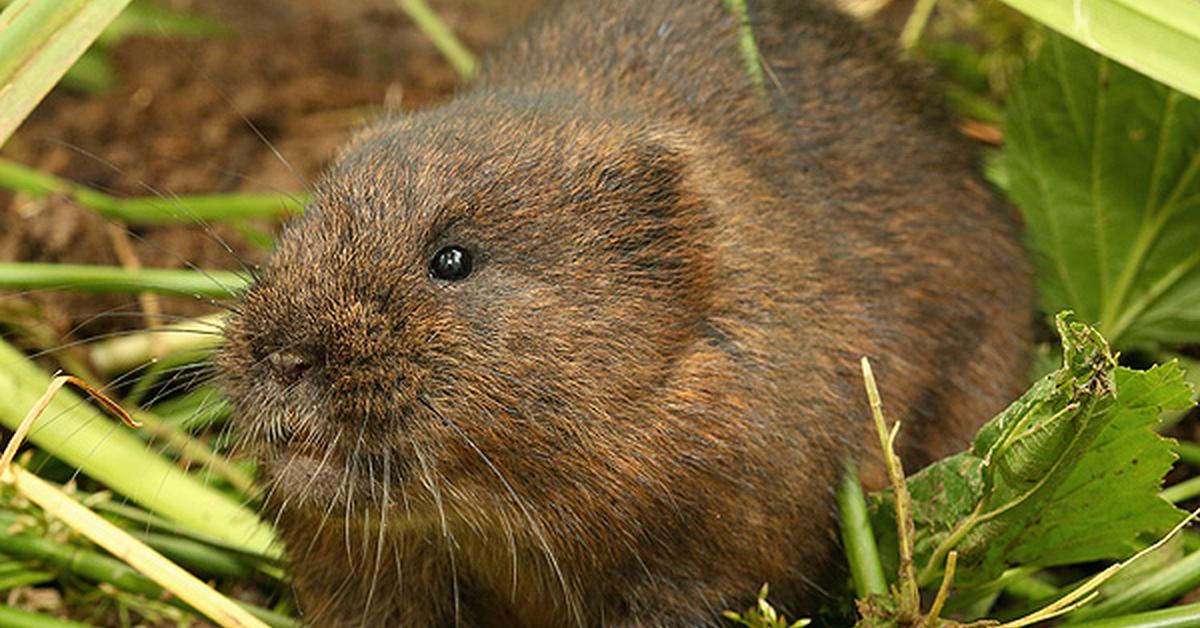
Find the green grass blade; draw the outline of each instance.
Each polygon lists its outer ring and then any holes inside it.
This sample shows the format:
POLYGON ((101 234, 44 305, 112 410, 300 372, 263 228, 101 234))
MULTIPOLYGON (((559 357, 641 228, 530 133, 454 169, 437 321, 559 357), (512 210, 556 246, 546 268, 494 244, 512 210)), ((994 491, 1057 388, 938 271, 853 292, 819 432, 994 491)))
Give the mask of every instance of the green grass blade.
MULTIPOLYGON (((224 494, 197 481, 151 450, 127 428, 105 417, 70 391, 61 390, 28 436, 39 447, 153 512, 256 554, 277 555, 279 550, 273 531, 252 512, 224 494)), ((51 378, 11 345, 0 341, 0 407, 0 422, 13 430, 48 387, 51 378)))
POLYGON ((1073 628, 1190 628, 1200 625, 1200 604, 1190 604, 1133 615, 1069 625, 1073 628))
POLYGON ((427 37, 462 78, 469 80, 476 74, 478 63, 473 53, 465 47, 445 22, 422 0, 397 0, 398 5, 427 37))
POLYGON ((1099 619, 1118 616, 1126 614, 1160 607, 1200 586, 1200 553, 1193 553, 1166 566, 1110 598, 1090 605, 1080 609, 1069 616, 1072 620, 1099 619))
POLYGON ((159 198, 117 198, 54 176, 32 169, 10 160, 0 159, 0 187, 25 193, 35 198, 42 198, 52 195, 66 195, 72 200, 108 218, 138 224, 190 223, 265 218, 272 219, 300 212, 309 200, 305 195, 247 193, 214 195, 194 195, 159 198))
POLYGON ((1186 0, 1002 0, 1007 4, 1098 52, 1163 83, 1200 99, 1200 2, 1186 0))
POLYGON ((154 269, 130 270, 113 266, 5 262, 0 264, 0 290, 60 289, 104 293, 125 293, 154 292, 201 297, 226 298, 232 296, 246 286, 246 279, 237 273, 226 271, 202 271, 154 269))
POLYGON ((843 472, 842 481, 837 494, 839 518, 844 549, 846 554, 855 588, 857 599, 863 599, 872 594, 885 595, 887 591, 887 583, 870 523, 867 507, 856 469, 849 467, 843 472))
POLYGON ((51 616, 23 611, 0 604, 0 626, 12 628, 89 628, 86 624, 56 618, 51 616))
POLYGON ((0 147, 4 144, 20 124, 107 26, 128 4, 129 0, 85 0, 51 1, 25 0, 12 3, 0 15, 0 147))

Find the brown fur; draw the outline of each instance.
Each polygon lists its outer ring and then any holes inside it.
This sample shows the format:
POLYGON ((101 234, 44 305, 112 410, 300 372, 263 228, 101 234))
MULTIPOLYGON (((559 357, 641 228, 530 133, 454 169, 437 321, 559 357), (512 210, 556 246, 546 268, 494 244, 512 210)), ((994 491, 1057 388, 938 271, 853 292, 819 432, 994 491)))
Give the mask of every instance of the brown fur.
POLYGON ((697 625, 718 623, 721 610, 745 608, 762 582, 770 582, 773 599, 793 615, 810 611, 836 550, 832 493, 843 460, 859 460, 876 483, 880 466, 858 369, 859 355, 873 359, 888 413, 905 421, 902 447, 910 465, 959 449, 973 430, 1019 392, 1025 370, 1030 290, 1016 216, 981 184, 970 153, 908 69, 891 61, 893 51, 840 15, 812 1, 765 0, 751 5, 760 48, 770 72, 765 97, 744 69, 737 24, 719 0, 593 0, 546 12, 496 56, 473 86, 439 109, 381 120, 352 138, 304 217, 287 228, 270 263, 231 323, 222 362, 244 435, 257 451, 271 491, 267 501, 292 558, 297 594, 311 622, 324 625, 697 625), (475 253, 474 274, 452 284, 429 277, 428 259, 447 243, 475 253))

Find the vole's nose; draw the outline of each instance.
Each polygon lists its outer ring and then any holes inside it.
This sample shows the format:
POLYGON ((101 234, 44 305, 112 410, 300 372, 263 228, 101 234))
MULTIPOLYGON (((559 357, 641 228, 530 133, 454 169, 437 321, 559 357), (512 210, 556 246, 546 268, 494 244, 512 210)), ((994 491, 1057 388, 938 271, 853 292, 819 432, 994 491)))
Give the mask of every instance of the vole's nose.
POLYGON ((269 354, 267 360, 275 375, 284 382, 294 382, 311 369, 314 363, 313 359, 294 349, 282 349, 269 354))

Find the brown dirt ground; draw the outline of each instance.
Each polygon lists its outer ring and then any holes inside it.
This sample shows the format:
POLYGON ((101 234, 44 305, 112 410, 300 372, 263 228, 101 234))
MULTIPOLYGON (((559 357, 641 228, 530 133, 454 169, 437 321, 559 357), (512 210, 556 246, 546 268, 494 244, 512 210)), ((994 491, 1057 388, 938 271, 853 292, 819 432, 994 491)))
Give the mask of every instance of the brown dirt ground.
MULTIPOLYGON (((4 157, 119 196, 300 190, 319 173, 342 138, 373 111, 395 106, 408 111, 438 102, 451 94, 458 77, 392 0, 325 2, 319 0, 171 1, 173 8, 208 16, 232 29, 226 36, 200 40, 137 37, 123 41, 109 53, 119 81, 113 90, 86 96, 57 89, 43 102, 3 151, 4 157)), ((249 263, 260 263, 266 254, 228 227, 214 229, 234 250, 228 253, 213 234, 195 225, 111 229, 96 214, 63 198, 37 200, 0 190, 0 261, 119 264, 116 239, 127 238, 139 263, 147 267, 239 269, 239 257, 249 263)), ((135 297, 40 292, 0 296, 0 316, 21 312, 50 324, 51 337, 83 337, 140 325, 139 316, 104 316, 104 312, 138 312, 135 297)), ((539 0, 434 0, 430 3, 476 53, 497 44, 539 0)), ((211 305, 167 298, 165 308, 170 314, 195 315, 211 305)))
MULTIPOLYGON (((226 36, 200 40, 136 37, 121 42, 108 54, 119 82, 106 93, 85 95, 57 89, 35 111, 0 156, 117 196, 299 191, 320 172, 345 134, 384 107, 411 110, 436 103, 452 93, 458 76, 391 0, 240 0, 162 0, 174 8, 207 16, 231 29, 226 36)), ((196 225, 137 227, 113 224, 65 198, 35 199, 0 189, 0 260, 120 265, 117 247, 128 241, 137 262, 146 267, 240 269, 240 263, 259 264, 267 254, 227 225, 211 231, 196 225), (228 241, 232 254, 218 240, 228 241)), ((0 338, 16 339, 28 348, 62 347, 75 340, 144 326, 142 307, 135 296, 38 291, 0 294, 0 338)), ((541 0, 430 0, 430 4, 477 54, 498 43, 541 0)), ((0 601, 28 610, 64 614, 66 606, 58 589, 20 587, 0 601)), ((164 298, 160 302, 169 315, 192 316, 214 309, 210 302, 164 298)), ((238 597, 264 604, 264 592, 252 588, 236 591, 238 597)), ((97 608, 107 624, 110 612, 97 608)))

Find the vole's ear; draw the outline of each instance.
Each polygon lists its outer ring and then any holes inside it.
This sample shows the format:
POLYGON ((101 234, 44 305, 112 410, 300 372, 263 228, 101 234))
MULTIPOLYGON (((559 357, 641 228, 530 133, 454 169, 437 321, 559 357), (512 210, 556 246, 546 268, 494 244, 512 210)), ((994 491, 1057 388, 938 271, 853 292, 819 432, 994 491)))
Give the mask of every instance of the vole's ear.
POLYGON ((683 288, 705 273, 711 216, 703 199, 688 182, 685 157, 679 150, 664 143, 645 141, 622 147, 620 153, 596 171, 593 186, 603 211, 608 212, 606 246, 616 265, 625 269, 628 279, 635 283, 646 282, 683 288))
POLYGON ((684 160, 677 150, 658 142, 641 142, 624 148, 621 154, 601 168, 597 174, 596 184, 602 194, 611 194, 633 204, 632 210, 672 212, 679 209, 678 202, 683 192, 684 160))

